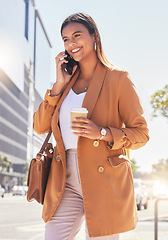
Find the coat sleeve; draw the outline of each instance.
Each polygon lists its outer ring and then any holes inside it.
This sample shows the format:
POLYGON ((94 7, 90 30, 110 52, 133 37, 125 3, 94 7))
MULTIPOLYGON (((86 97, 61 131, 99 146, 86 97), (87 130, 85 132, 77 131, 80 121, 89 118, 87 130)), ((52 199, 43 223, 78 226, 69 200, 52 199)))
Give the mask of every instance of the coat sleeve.
POLYGON ((146 121, 143 115, 143 110, 138 96, 134 85, 129 78, 128 73, 126 72, 122 72, 122 76, 120 78, 118 88, 118 108, 121 119, 123 123, 124 127, 120 128, 109 127, 113 136, 114 141, 112 149, 115 150, 121 148, 133 149, 137 149, 145 145, 148 140, 149 140, 148 129, 146 121))
POLYGON ((33 127, 35 131, 39 134, 44 134, 49 132, 51 125, 52 116, 54 112, 56 106, 61 95, 57 96, 50 96, 50 90, 48 89, 45 95, 44 99, 39 106, 38 110, 34 113, 33 120, 33 127))

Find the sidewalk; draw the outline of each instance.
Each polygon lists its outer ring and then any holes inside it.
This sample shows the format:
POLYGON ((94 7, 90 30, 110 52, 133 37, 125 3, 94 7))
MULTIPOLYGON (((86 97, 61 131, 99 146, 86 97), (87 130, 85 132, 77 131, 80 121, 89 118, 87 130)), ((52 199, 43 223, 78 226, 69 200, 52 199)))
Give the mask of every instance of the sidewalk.
MULTIPOLYGON (((4 198, 0 199, 0 210, 1 214, 0 223, 0 240, 24 239, 27 240, 44 240, 44 227, 45 225, 41 218, 42 205, 35 202, 28 203, 25 196, 12 196, 12 193, 6 193, 4 198)), ((154 201, 150 199, 149 205, 147 210, 138 211, 139 221, 135 230, 120 234, 120 240, 154 240, 154 201)), ((168 240, 168 202, 159 202, 158 235, 158 240, 168 240)), ((80 230, 75 239, 78 240, 85 240, 85 220, 80 230)))

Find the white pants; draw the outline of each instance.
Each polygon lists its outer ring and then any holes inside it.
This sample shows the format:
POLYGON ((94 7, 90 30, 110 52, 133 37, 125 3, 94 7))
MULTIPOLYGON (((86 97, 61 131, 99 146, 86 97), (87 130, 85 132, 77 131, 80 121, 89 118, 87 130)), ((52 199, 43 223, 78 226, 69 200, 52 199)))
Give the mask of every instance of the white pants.
MULTIPOLYGON (((50 220, 46 223, 45 230, 45 240, 73 240, 79 231, 83 222, 85 218, 83 203, 82 193, 79 174, 78 166, 77 151, 73 149, 66 151, 67 171, 67 179, 65 189, 60 203, 54 214, 50 220)), ((89 237, 87 227, 85 223, 86 240, 92 239, 93 240, 119 240, 119 234, 114 234, 114 235, 92 238, 89 237)))

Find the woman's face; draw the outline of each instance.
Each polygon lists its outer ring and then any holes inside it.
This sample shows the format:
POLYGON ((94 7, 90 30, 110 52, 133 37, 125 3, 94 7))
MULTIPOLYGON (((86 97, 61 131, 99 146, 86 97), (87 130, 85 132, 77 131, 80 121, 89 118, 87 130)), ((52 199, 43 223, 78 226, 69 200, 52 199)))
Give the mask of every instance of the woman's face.
POLYGON ((95 54, 94 43, 95 45, 95 39, 94 34, 92 35, 91 36, 87 29, 83 24, 78 23, 74 23, 72 22, 63 28, 62 32, 62 36, 64 43, 65 48, 68 52, 74 59, 75 60, 79 62, 84 59, 85 59, 90 56, 90 55, 95 54))

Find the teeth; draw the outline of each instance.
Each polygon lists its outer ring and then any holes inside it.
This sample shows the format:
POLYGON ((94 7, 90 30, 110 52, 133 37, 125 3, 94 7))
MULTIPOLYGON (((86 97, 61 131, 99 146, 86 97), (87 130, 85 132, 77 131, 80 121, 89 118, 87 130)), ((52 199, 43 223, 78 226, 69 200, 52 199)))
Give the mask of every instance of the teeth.
POLYGON ((71 51, 74 53, 80 50, 80 48, 75 49, 71 51))

